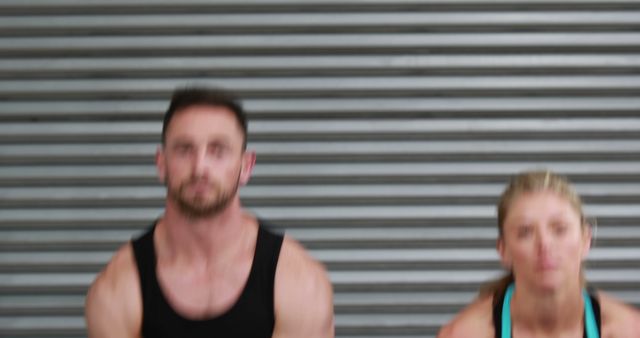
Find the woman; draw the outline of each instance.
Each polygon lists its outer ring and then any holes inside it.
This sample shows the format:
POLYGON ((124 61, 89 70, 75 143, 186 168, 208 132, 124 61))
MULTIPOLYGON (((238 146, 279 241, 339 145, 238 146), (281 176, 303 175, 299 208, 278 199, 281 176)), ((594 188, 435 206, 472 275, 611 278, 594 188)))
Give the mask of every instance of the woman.
POLYGON ((526 172, 515 177, 501 196, 498 206, 499 237, 496 245, 502 263, 510 273, 481 292, 479 297, 440 331, 438 338, 458 338, 481 337, 492 338, 525 337, 626 338, 640 337, 640 311, 601 292, 586 292, 582 264, 590 248, 591 232, 583 214, 582 205, 579 197, 565 178, 549 172, 526 172))

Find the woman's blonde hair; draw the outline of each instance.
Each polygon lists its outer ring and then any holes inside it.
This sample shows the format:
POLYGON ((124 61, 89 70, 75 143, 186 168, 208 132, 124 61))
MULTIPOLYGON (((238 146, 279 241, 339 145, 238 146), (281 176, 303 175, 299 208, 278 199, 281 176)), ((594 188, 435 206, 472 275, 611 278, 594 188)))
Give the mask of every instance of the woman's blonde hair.
MULTIPOLYGON (((584 216, 581 199, 567 178, 547 170, 542 171, 533 171, 523 172, 513 177, 508 185, 501 195, 497 207, 498 228, 499 240, 503 240, 504 222, 514 200, 519 196, 526 193, 545 191, 550 191, 554 192, 569 202, 580 217, 583 229, 588 226, 584 216)), ((514 274, 510 271, 507 275, 482 287, 480 291, 480 295, 493 294, 499 294, 503 293, 507 286, 514 281, 514 274)))

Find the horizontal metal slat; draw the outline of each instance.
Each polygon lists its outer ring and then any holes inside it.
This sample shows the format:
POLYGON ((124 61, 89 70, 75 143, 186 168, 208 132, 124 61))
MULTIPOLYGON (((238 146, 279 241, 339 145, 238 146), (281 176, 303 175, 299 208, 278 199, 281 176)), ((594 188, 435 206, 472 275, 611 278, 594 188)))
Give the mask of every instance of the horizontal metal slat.
POLYGON ((0 317, 0 334, 4 337, 20 337, 35 338, 44 336, 44 335, 56 337, 68 337, 73 338, 86 336, 84 318, 81 316, 40 316, 28 317, 17 316, 13 317, 0 317))
POLYGON ((382 13, 349 13, 337 12, 313 13, 221 14, 200 14, 164 15, 150 14, 138 15, 29 16, 2 17, 0 28, 4 34, 64 34, 68 35, 79 34, 149 34, 190 32, 216 32, 227 33, 285 31, 294 29, 300 31, 342 31, 351 32, 355 29, 374 31, 381 31, 380 26, 384 27, 383 31, 420 27, 424 29, 476 30, 521 29, 551 30, 585 28, 592 30, 596 27, 601 30, 614 29, 627 29, 640 24, 637 13, 626 11, 604 11, 592 13, 549 11, 530 11, 526 13, 505 11, 468 13, 462 12, 419 13, 408 11, 401 11, 382 13))
POLYGON ((515 73, 525 71, 552 72, 556 74, 572 69, 587 73, 597 70, 613 72, 640 68, 640 56, 633 54, 529 54, 523 55, 466 55, 462 54, 444 55, 375 55, 367 55, 353 56, 349 55, 297 56, 265 56, 203 57, 149 57, 127 58, 118 57, 108 58, 95 57, 91 58, 24 59, 0 59, 0 70, 3 77, 28 75, 41 78, 51 76, 68 77, 72 75, 115 77, 131 77, 137 74, 151 74, 155 76, 191 73, 226 74, 231 73, 241 76, 250 71, 254 74, 274 74, 278 72, 282 74, 306 74, 313 72, 349 74, 349 72, 366 71, 370 73, 392 73, 409 70, 418 72, 453 71, 494 71, 499 69, 515 73))
MULTIPOLYGON (((453 313, 452 309, 458 309, 473 301, 478 295, 478 291, 438 292, 396 292, 392 293, 378 292, 340 292, 336 293, 334 301, 338 313, 355 313, 358 311, 369 312, 371 308, 382 310, 386 308, 392 310, 391 312, 398 312, 402 309, 408 313, 413 312, 412 308, 424 308, 447 309, 441 313, 453 313)), ((638 304, 640 301, 640 293, 637 291, 608 291, 599 290, 620 299, 624 299, 633 304, 638 304)))
MULTIPOLYGON (((630 75, 610 75, 588 76, 577 75, 551 76, 504 76, 465 76, 377 77, 344 77, 264 79, 260 78, 208 78, 205 82, 210 84, 223 83, 230 88, 242 93, 260 96, 276 95, 282 97, 294 97, 322 93, 326 95, 339 92, 341 96, 349 94, 355 96, 378 96, 381 94, 391 96, 398 92, 415 93, 419 92, 423 95, 442 93, 459 94, 500 93, 501 97, 533 91, 551 96, 596 94, 600 95, 615 93, 622 95, 640 90, 640 76, 630 75)), ((196 79, 181 78, 183 79, 160 80, 132 79, 124 82, 120 79, 80 80, 8 80, 0 81, 0 96, 21 99, 32 97, 55 97, 120 96, 134 96, 138 93, 164 93, 181 84, 200 81, 196 79)))
MULTIPOLYGON (((461 246, 472 248, 494 248, 497 237, 497 227, 494 219, 487 219, 483 227, 465 225, 460 219, 451 218, 452 224, 445 227, 423 219, 419 222, 423 227, 410 227, 402 224, 401 220, 391 220, 379 227, 353 226, 336 226, 330 221, 324 221, 326 229, 315 226, 302 226, 297 222, 286 226, 279 222, 272 222, 272 228, 298 240, 313 250, 323 250, 339 248, 353 250, 358 249, 423 248, 457 248, 461 246)), ((34 229, 20 226, 20 230, 2 230, 3 237, 0 241, 5 249, 23 252, 30 250, 39 251, 54 250, 58 251, 71 250, 113 250, 138 235, 153 223, 153 217, 145 220, 140 220, 139 225, 130 225, 125 228, 121 227, 116 230, 94 226, 88 222, 84 222, 74 228, 58 229, 45 223, 34 229)), ((623 250, 622 243, 627 243, 628 248, 632 248, 640 243, 640 230, 635 226, 626 226, 605 220, 598 220, 594 229, 594 248, 606 249, 615 246, 623 250)))
MULTIPOLYGON (((562 116, 603 116, 612 117, 617 115, 635 117, 640 106, 640 99, 632 97, 603 97, 595 98, 567 96, 562 98, 552 97, 492 97, 488 96, 479 98, 461 97, 454 99, 405 97, 407 98, 347 98, 265 99, 245 99, 245 107, 251 118, 320 118, 364 116, 369 118, 385 116, 396 119, 403 115, 411 117, 437 115, 448 115, 454 118, 469 116, 491 117, 495 116, 526 117, 532 114, 557 117, 562 116)), ((146 101, 108 100, 104 102, 87 101, 45 100, 40 102, 13 101, 6 103, 0 102, 0 108, 3 113, 0 120, 14 119, 31 121, 37 119, 77 120, 116 118, 129 120, 133 118, 151 119, 155 122, 160 121, 167 106, 170 94, 167 90, 162 101, 146 101)))
MULTIPOLYGON (((572 140, 557 141, 513 141, 506 143, 502 141, 391 141, 377 142, 373 141, 315 142, 294 141, 288 142, 255 142, 252 148, 264 157, 283 155, 298 156, 302 157, 316 155, 353 155, 356 159, 358 154, 364 155, 373 154, 388 155, 402 153, 418 155, 425 154, 483 154, 487 156, 500 153, 511 154, 519 152, 523 154, 533 153, 548 154, 558 153, 585 154, 605 152, 611 153, 634 154, 640 150, 640 140, 600 140, 596 139, 572 140)), ((78 158, 103 156, 114 162, 119 158, 134 157, 153 157, 158 147, 158 143, 114 144, 35 144, 5 145, 0 148, 0 154, 4 157, 1 161, 6 163, 10 159, 32 158, 39 159, 43 162, 61 157, 78 158)))
MULTIPOLYGON (((271 220, 275 223, 285 221, 320 221, 333 222, 355 220, 395 220, 399 221, 419 219, 426 223, 431 221, 448 220, 455 220, 459 222, 466 220, 491 220, 494 216, 494 205, 489 205, 407 206, 391 206, 385 205, 363 206, 348 206, 329 205, 316 207, 257 207, 252 209, 258 216, 271 220)), ((38 224, 47 225, 100 224, 125 222, 137 224, 152 220, 161 214, 162 208, 98 208, 70 209, 57 208, 55 209, 26 209, 6 210, 0 217, 0 224, 4 226, 26 226, 38 224)), ((605 205, 588 205, 585 212, 591 217, 620 220, 635 220, 640 217, 635 204, 609 204, 605 205)))
MULTIPOLYGON (((421 4, 426 6, 447 4, 457 5, 464 9, 468 9, 471 4, 502 5, 508 6, 519 5, 527 5, 527 8, 537 5, 543 8, 552 8, 563 5, 574 8, 595 6, 596 7, 609 7, 637 5, 636 0, 615 0, 604 2, 597 0, 494 0, 488 1, 450 0, 402 0, 390 2, 385 2, 374 0, 361 1, 357 0, 322 0, 308 1, 301 4, 298 0, 245 0, 238 4, 235 0, 217 0, 214 4, 207 0, 186 0, 181 3, 181 8, 222 7, 229 7, 233 8, 240 7, 253 8, 257 5, 273 6, 296 5, 293 7, 312 7, 320 5, 325 5, 337 8, 344 6, 365 4, 374 7, 378 5, 387 7, 408 6, 412 7, 421 4)), ((95 8, 102 9, 107 4, 114 8, 119 9, 135 8, 140 6, 155 5, 159 7, 175 8, 175 2, 170 0, 140 0, 135 3, 125 0, 101 0, 89 2, 78 0, 59 0, 53 3, 47 0, 33 0, 27 3, 17 0, 4 0, 1 8, 13 8, 17 7, 35 10, 40 8, 49 9, 61 8, 65 9, 80 8, 90 9, 95 8)))
MULTIPOLYGON (((260 207, 252 209, 256 214, 267 219, 339 219, 368 218, 391 219, 416 218, 447 218, 454 214, 458 218, 487 218, 493 216, 493 206, 461 205, 457 206, 342 206, 331 206, 311 207, 307 206, 299 207, 260 207)), ((55 209, 24 209, 6 210, 0 217, 0 223, 42 222, 89 221, 107 221, 151 219, 162 214, 163 208, 103 208, 67 209, 57 208, 55 209)), ((612 214, 618 217, 631 217, 640 216, 640 210, 635 212, 627 206, 619 205, 607 205, 606 207, 602 207, 600 213, 612 214)))
MULTIPOLYGON (((504 188, 503 184, 488 184, 409 184, 335 185, 282 185, 246 186, 240 189, 240 197, 248 206, 264 204, 277 205, 290 205, 297 200, 308 204, 327 203, 331 201, 341 201, 340 204, 366 204, 375 201, 384 201, 391 204, 399 204, 394 202, 406 203, 411 200, 420 201, 425 204, 443 204, 447 203, 458 204, 453 199, 464 201, 476 201, 480 203, 491 203, 497 201, 499 195, 504 188)), ((0 192, 0 203, 5 207, 17 206, 30 207, 35 205, 48 206, 107 206, 120 204, 134 206, 146 204, 160 205, 164 203, 165 190, 162 186, 116 187, 13 187, 3 188, 0 192)), ((592 184, 577 184, 577 191, 587 203, 604 203, 616 201, 636 201, 640 196, 640 185, 635 183, 590 183, 592 184)))
POLYGON ((399 292, 395 293, 373 292, 340 292, 335 295, 335 304, 338 309, 347 308, 357 308, 378 307, 387 306, 391 307, 398 306, 402 307, 421 306, 459 306, 467 303, 477 296, 477 292, 425 292, 405 293, 399 292))
POLYGON ((44 123, 3 123, 0 127, 0 131, 3 135, 0 140, 7 142, 16 142, 28 140, 34 142, 43 140, 54 142, 58 137, 63 141, 66 139, 76 139, 85 142, 89 142, 93 140, 97 140, 117 142, 126 144, 125 141, 135 141, 136 139, 153 140, 159 146, 162 123, 159 117, 158 121, 151 122, 125 121, 114 122, 110 121, 82 122, 44 123))
MULTIPOLYGON (((633 174, 638 173, 640 163, 632 162, 616 162, 612 161, 608 163, 592 162, 580 162, 576 163, 555 161, 546 163, 540 162, 508 162, 476 163, 472 166, 466 167, 451 163, 403 163, 331 164, 265 164, 258 166, 254 169, 254 177, 269 176, 273 177, 282 176, 288 177, 295 176, 349 176, 357 174, 364 176, 391 176, 416 175, 420 176, 435 175, 441 176, 446 175, 454 176, 475 175, 490 177, 495 176, 510 177, 515 173, 529 169, 545 167, 570 176, 576 176, 589 174, 608 175, 633 174)), ((118 166, 108 166, 72 166, 8 167, 0 168, 0 179, 7 180, 49 178, 53 180, 57 178, 92 177, 108 179, 113 178, 133 178, 150 179, 156 176, 155 167, 151 165, 145 166, 122 165, 118 166)))
POLYGON ((0 298, 0 316, 33 315, 83 315, 84 311, 84 303, 85 299, 84 295, 41 295, 37 296, 21 295, 2 295, 0 298))
POLYGON ((0 292, 5 294, 33 292, 36 293, 70 293, 86 292, 89 285, 95 278, 95 273, 26 273, 16 274, 0 273, 0 292))
MULTIPOLYGON (((499 258, 495 248, 469 249, 450 248, 446 249, 434 249, 427 248, 421 249, 311 249, 310 254, 325 264, 332 270, 356 270, 372 268, 385 269, 394 269, 411 267, 415 269, 423 269, 428 264, 431 268, 448 270, 456 268, 474 269, 499 266, 499 258)), ((105 265, 112 255, 112 251, 85 251, 81 252, 63 251, 45 251, 41 252, 14 252, 4 253, 0 259, 0 271, 59 271, 63 270, 70 271, 97 271, 105 265)), ((633 265, 640 260, 640 250, 633 248, 620 248, 598 247, 591 250, 587 262, 591 270, 596 270, 604 264, 633 265)))
POLYGON ((128 36, 114 37, 110 36, 80 37, 24 38, 4 37, 0 38, 0 55, 44 53, 63 53, 72 56, 82 53, 124 54, 135 52, 148 52, 152 49, 156 53, 165 52, 180 53, 215 53, 232 52, 236 53, 275 52, 282 53, 294 50, 300 53, 342 51, 391 51, 405 49, 439 49, 443 50, 464 49, 472 49, 482 53, 490 50, 531 49, 553 48, 556 52, 579 49, 607 51, 626 50, 638 50, 640 46, 640 34, 632 32, 603 33, 599 32, 581 33, 566 32, 562 34, 552 33, 520 33, 452 33, 432 34, 426 33, 346 34, 283 34, 266 36, 249 34, 228 36, 194 35, 127 37, 128 36))
MULTIPOLYGON (((421 135, 425 137, 454 139, 459 140, 487 138, 500 138, 506 134, 516 139, 516 135, 543 136, 548 140, 554 133, 566 140, 570 136, 579 139, 588 135, 590 140, 595 141, 594 135, 623 135, 635 139, 640 131, 640 118, 575 118, 570 117, 542 118, 519 118, 513 117, 489 119, 483 118, 464 119, 424 118, 368 119, 364 121, 351 118, 315 119, 305 120, 301 119, 273 120, 263 119, 250 121, 249 128, 250 146, 274 139, 301 142, 308 142, 321 136, 325 142, 329 136, 333 139, 353 140, 354 134, 360 142, 366 137, 376 140, 386 135, 405 140, 421 135)), ((106 121, 84 122, 42 122, 38 123, 8 122, 0 124, 0 141, 10 143, 29 141, 34 142, 60 143, 67 142, 110 142, 122 144, 128 141, 133 145, 143 141, 152 141, 156 145, 160 143, 161 122, 159 116, 157 121, 106 121)))
MULTIPOLYGON (((401 312, 410 313, 427 309, 458 309, 472 301, 477 295, 477 291, 459 292, 398 292, 391 293, 379 292, 336 292, 334 299, 337 314, 349 313, 353 314, 365 312, 382 312, 386 309, 388 314, 401 312)), ((17 295, 13 296, 0 296, 0 314, 9 315, 12 310, 14 314, 18 313, 26 315, 63 314, 82 314, 84 305, 84 295, 58 295, 22 296, 17 295)), ((611 295, 635 304, 640 301, 640 293, 632 291, 606 291, 611 295)))
MULTIPOLYGON (((329 275, 336 289, 348 288, 367 289, 385 289, 405 286, 409 288, 421 285, 447 285, 465 287, 471 287, 476 286, 480 283, 499 276, 500 270, 495 270, 451 271, 346 271, 330 271, 329 275)), ((67 292, 83 292, 95 277, 95 273, 0 273, 0 290, 4 292, 44 292, 48 293, 67 292)), ((587 272, 587 276, 594 275, 590 280, 597 282, 615 281, 622 282, 638 282, 640 279, 634 271, 617 269, 600 272, 587 272), (618 278, 612 277, 610 273, 618 273, 618 278)))
POLYGON ((405 334, 410 333, 435 334, 440 325, 441 327, 452 315, 434 314, 427 315, 421 314, 388 314, 378 315, 374 314, 368 315, 346 314, 336 318, 336 334, 346 334, 354 331, 358 332, 382 334, 392 332, 405 334))
MULTIPOLYGON (((607 163, 582 161, 574 162, 541 161, 537 162, 481 162, 462 167, 459 163, 417 163, 405 162, 383 163, 378 162, 345 164, 341 163, 309 163, 301 164, 295 163, 265 164, 254 167, 253 184, 306 184, 371 183, 382 184, 386 183, 435 182, 440 183, 457 182, 505 182, 515 173, 527 170, 546 168, 568 175, 575 181, 607 181, 634 180, 640 171, 640 163, 633 161, 607 161, 607 163)), ((155 167, 151 165, 146 166, 123 164, 122 165, 80 166, 7 166, 0 168, 0 184, 7 186, 46 185, 50 186, 63 184, 70 185, 141 185, 158 184, 155 167)))
MULTIPOLYGON (((355 288, 365 290, 389 290, 435 288, 445 286, 451 290, 456 289, 466 290, 476 288, 481 284, 501 276, 503 272, 496 270, 475 270, 471 271, 459 270, 451 271, 387 271, 383 273, 379 271, 331 271, 330 274, 332 282, 336 290, 351 290, 355 288)), ((630 286, 640 282, 640 273, 634 268, 632 269, 612 269, 586 270, 586 277, 591 283, 596 284, 630 286)))
MULTIPOLYGON (((636 140, 595 140, 545 141, 514 141, 507 143, 499 141, 378 141, 358 142, 354 141, 314 142, 256 142, 249 146, 259 154, 259 160, 263 163, 275 163, 279 162, 298 163, 328 161, 408 161, 459 161, 470 162, 476 160, 508 160, 512 161, 540 159, 585 160, 627 160, 640 159, 640 138, 636 140)), ((123 163, 153 164, 157 144, 74 144, 6 145, 0 148, 0 164, 91 164, 104 163, 108 164, 123 163)))

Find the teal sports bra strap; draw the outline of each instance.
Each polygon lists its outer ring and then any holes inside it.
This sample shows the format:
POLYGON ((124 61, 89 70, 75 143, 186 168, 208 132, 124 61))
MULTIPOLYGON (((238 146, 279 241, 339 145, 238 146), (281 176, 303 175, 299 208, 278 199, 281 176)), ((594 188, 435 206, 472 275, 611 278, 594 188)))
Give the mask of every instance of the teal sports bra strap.
POLYGON ((507 287, 504 299, 502 309, 501 332, 501 338, 511 338, 511 331, 512 333, 511 326, 510 305, 513 292, 515 287, 513 282, 507 287))
MULTIPOLYGON (((584 311, 585 331, 587 338, 600 338, 590 297, 587 292, 583 290, 584 311)), ((511 338, 511 326, 510 305, 515 286, 512 282, 507 288, 504 298, 502 309, 501 332, 501 338, 511 338)))
POLYGON ((584 309, 584 316, 586 336, 588 338, 600 338, 596 321, 591 300, 589 294, 583 289, 584 309))

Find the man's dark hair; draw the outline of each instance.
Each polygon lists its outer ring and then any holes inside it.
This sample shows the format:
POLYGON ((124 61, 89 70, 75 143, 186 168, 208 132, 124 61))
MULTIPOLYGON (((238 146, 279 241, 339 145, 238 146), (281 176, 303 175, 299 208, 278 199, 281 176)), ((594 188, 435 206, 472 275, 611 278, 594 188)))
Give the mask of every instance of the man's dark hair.
POLYGON ((229 109, 234 115, 243 133, 243 149, 246 149, 248 124, 246 116, 240 103, 236 96, 230 92, 221 88, 201 87, 185 87, 176 89, 173 94, 169 107, 164 116, 162 131, 162 144, 165 145, 166 132, 171 121, 175 113, 186 108, 197 105, 202 105, 216 107, 221 107, 229 109))

